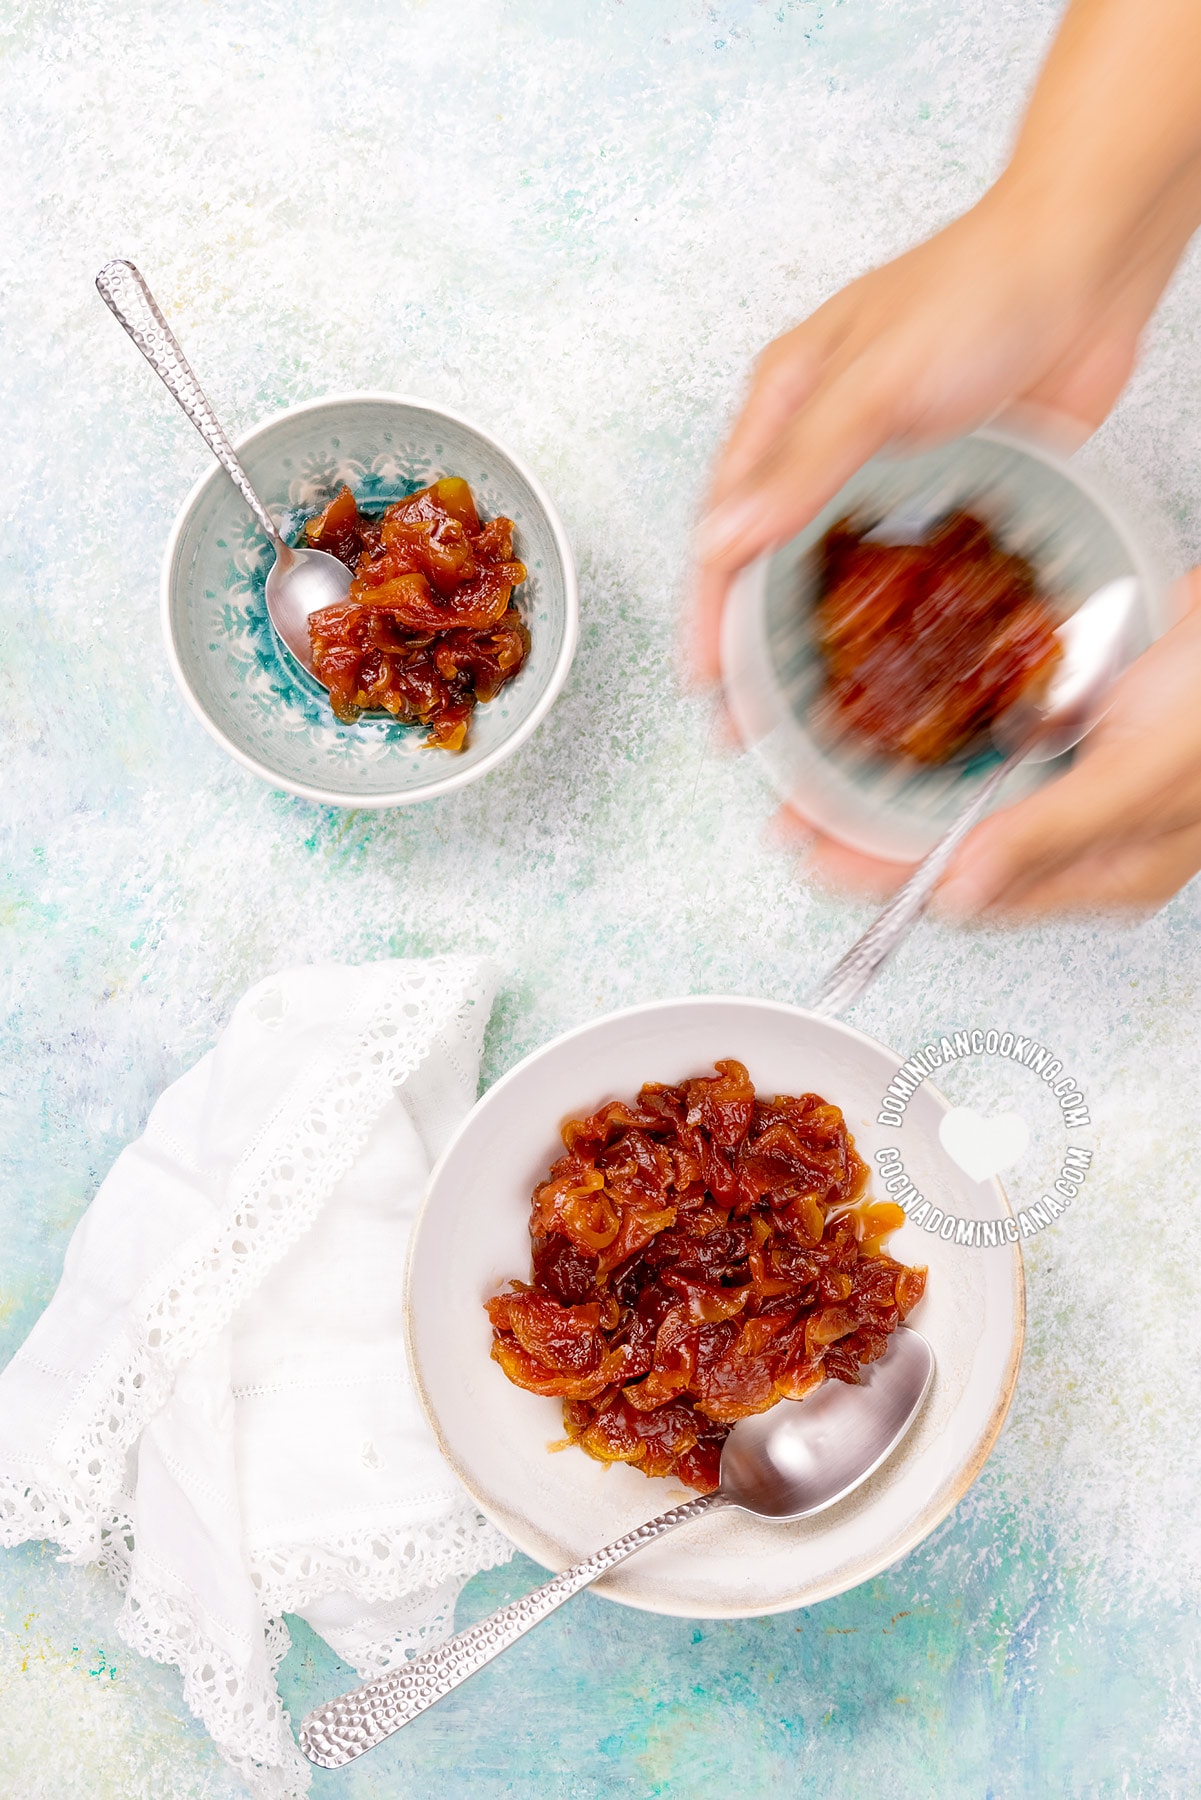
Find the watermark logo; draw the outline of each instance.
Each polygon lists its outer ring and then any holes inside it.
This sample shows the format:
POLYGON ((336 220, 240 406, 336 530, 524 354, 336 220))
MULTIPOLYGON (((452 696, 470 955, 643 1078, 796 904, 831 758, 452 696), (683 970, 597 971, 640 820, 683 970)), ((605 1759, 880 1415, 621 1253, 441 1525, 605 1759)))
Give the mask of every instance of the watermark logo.
POLYGON ((983 1181, 1001 1173, 1020 1160, 1029 1146, 1029 1130, 1022 1116, 1015 1112, 1006 1112, 990 1118, 978 1113, 971 1107, 962 1106, 943 1116, 939 1129, 940 1142, 951 1158, 972 1180, 983 1181))
MULTIPOLYGON (((983 1058, 996 1058, 1030 1072, 1043 1083, 1057 1110, 1059 1131, 1058 1169, 1037 1200, 1020 1207, 1015 1217, 963 1218, 946 1212, 925 1197, 907 1173, 900 1149, 889 1145, 875 1152, 880 1182, 891 1199, 902 1207, 911 1222, 949 1242, 981 1248, 996 1247, 1036 1235, 1059 1217, 1077 1197, 1093 1160, 1093 1150, 1061 1134, 1078 1132, 1092 1125, 1088 1105, 1078 1082, 1052 1050, 1027 1036, 994 1030, 971 1029, 943 1035, 906 1059, 882 1097, 876 1122, 900 1131, 912 1096, 935 1072, 983 1058)), ((943 1116, 938 1133, 943 1150, 970 1179, 983 1182, 1015 1166, 1025 1155, 1031 1142, 1027 1120, 1015 1109, 988 1115, 962 1104, 943 1116)))

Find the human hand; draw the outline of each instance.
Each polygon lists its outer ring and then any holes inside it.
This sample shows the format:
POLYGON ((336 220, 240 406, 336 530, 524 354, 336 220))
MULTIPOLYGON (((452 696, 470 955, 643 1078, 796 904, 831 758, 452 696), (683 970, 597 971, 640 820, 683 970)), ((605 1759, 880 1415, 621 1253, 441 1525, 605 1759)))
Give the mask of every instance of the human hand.
MULTIPOLYGON (((917 448, 963 432, 1013 407, 1066 417, 1086 434, 1110 409, 1130 373, 1142 329, 1201 216, 1201 15, 1194 0, 1167 0, 1151 10, 1131 0, 1070 0, 1003 175, 976 207, 925 243, 853 283, 763 352, 744 408, 718 462, 697 546, 699 566, 691 626, 693 668, 704 679, 718 674, 721 613, 731 576, 755 556, 799 530, 867 458, 883 447, 917 448)), ((1183 620, 1129 670, 1067 777, 979 825, 965 842, 940 892, 946 910, 1031 913, 1067 906, 1153 907, 1174 892, 1201 864, 1201 572, 1193 571, 1183 620)), ((905 874, 809 832, 813 866, 836 881, 888 888, 905 874)))
MULTIPOLYGON (((979 917, 1025 920, 1068 912, 1140 916, 1157 910, 1201 869, 1201 571, 1198 567, 1181 583, 1179 620, 1129 668, 1114 687, 1110 707, 1083 742, 1069 771, 1032 795, 987 817, 965 839, 935 894, 932 910, 958 922, 979 917)), ((778 818, 782 838, 805 844, 809 872, 825 884, 885 896, 909 877, 913 867, 872 859, 813 830, 788 808, 778 818)))
POLYGON ((740 566, 800 529, 866 459, 883 447, 918 448, 973 428, 1008 407, 1021 406, 1078 421, 1086 434, 1107 414, 1131 371, 1140 333, 1188 234, 1191 211, 1164 220, 1162 207, 1145 246, 1127 244, 1121 260, 1088 246, 1061 221, 1043 218, 1026 194, 1001 182, 975 208, 923 244, 854 282, 767 348, 758 361, 748 398, 718 461, 697 543, 698 568, 691 627, 694 667, 705 680, 718 674, 720 618, 729 583, 740 566))
POLYGON ((1065 912, 1152 913, 1201 870, 1201 570, 1197 568, 1182 585, 1183 616, 1128 669, 1114 688, 1110 707, 1080 747, 1070 771, 1027 798, 988 817, 966 838, 935 897, 936 909, 957 919, 980 915, 1030 918, 1065 912))
MULTIPOLYGON (((1069 258, 1071 273, 1016 230, 1017 206, 995 191, 978 208, 918 248, 856 282, 763 353, 749 398, 716 469, 692 620, 694 665, 704 678, 718 674, 720 618, 729 582, 740 564, 799 529, 866 457, 887 442, 916 447, 973 427, 1002 408, 1022 408, 1072 421, 1082 437, 1104 417, 1130 374, 1139 335, 1187 234, 1187 209, 1170 231, 1161 217, 1153 248, 1107 282, 1080 276, 1087 258, 1069 258), (724 538, 712 528, 723 516, 739 526, 724 538)), ((1100 872, 1092 859, 1109 856, 1125 828, 1083 778, 1105 746, 1125 730, 1123 781, 1145 777, 1146 801, 1157 818, 1156 773, 1165 755, 1175 770, 1190 766, 1189 733, 1201 690, 1201 628, 1191 616, 1127 672, 1110 713, 1063 782, 985 822, 965 841, 935 903, 948 912, 1040 913, 1068 907, 1148 908, 1163 902, 1201 866, 1186 829, 1166 825, 1144 838, 1126 833, 1121 856, 1100 872), (1180 719, 1156 749, 1130 744, 1122 720, 1160 721, 1154 684, 1191 684, 1192 701, 1180 694, 1172 709, 1180 719), (1077 831, 1060 822, 1059 845, 1076 849, 1060 863, 1041 842, 1038 818, 1052 818, 1065 781, 1068 806, 1082 805, 1077 831)), ((786 813, 784 831, 807 839, 811 872, 832 885, 886 894, 911 871, 858 853, 786 813)))

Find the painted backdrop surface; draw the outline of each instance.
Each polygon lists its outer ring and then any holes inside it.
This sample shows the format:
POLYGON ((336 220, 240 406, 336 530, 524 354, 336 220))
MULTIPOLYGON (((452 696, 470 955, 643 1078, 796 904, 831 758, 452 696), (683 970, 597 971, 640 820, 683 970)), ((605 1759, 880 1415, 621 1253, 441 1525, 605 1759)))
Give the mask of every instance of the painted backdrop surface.
MULTIPOLYGON (((997 163, 1058 9, 1044 0, 714 0, 433 0, 302 9, 268 0, 163 6, 8 1, 0 10, 2 206, 0 761, 0 1359, 19 1344, 55 1285, 71 1226, 158 1091, 209 1046, 244 986, 287 962, 474 948, 498 957, 507 979, 486 1047, 488 1079, 556 1032, 623 1003, 705 989, 798 999, 868 915, 809 886, 793 855, 764 835, 773 805, 754 769, 719 747, 702 702, 681 695, 672 659, 687 533, 707 462, 755 350, 841 283, 969 204, 997 163), (156 573, 171 518, 207 455, 94 295, 94 271, 114 253, 140 262, 234 431, 297 399, 360 386, 425 394, 480 420, 527 457, 557 498, 580 561, 584 635, 568 689, 546 726, 504 770, 460 796, 389 816, 328 811, 276 794, 222 758, 173 691, 159 640, 156 573)), ((1008 1428, 976 1489, 927 1544, 869 1587, 793 1616, 710 1626, 648 1618, 584 1597, 493 1670, 348 1773, 314 1778, 315 1795, 595 1800, 598 1796, 1165 1794, 1194 1792, 1201 1539, 1198 1528, 1198 891, 1137 930, 921 931, 853 1018, 905 1050, 956 1024, 1032 1033, 1077 1072, 1093 1110, 1095 1164, 1079 1202, 1026 1251, 1032 1325, 1008 1428)), ((133 1659, 111 1629, 116 1601, 102 1577, 34 1547, 0 1556, 0 1796, 224 1800, 239 1790, 183 1707, 175 1674, 133 1659)), ((1172 520, 1181 556, 1201 553, 1201 268, 1192 256, 1151 331, 1142 370, 1098 443, 1172 520)), ((294 1712, 345 1683, 347 1672, 300 1629, 282 1676, 294 1712)), ((466 1590, 464 1622, 536 1580, 521 1559, 466 1590)), ((993 1074, 990 1101, 1024 1106, 1026 1090, 993 1074)))

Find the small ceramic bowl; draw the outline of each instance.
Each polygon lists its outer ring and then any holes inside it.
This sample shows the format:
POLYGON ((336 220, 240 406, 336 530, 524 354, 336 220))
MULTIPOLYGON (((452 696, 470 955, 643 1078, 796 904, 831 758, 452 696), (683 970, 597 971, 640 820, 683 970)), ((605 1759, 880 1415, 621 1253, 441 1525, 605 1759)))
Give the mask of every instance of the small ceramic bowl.
MULTIPOLYGON (((599 1464, 573 1445, 564 1449, 561 1403, 514 1387, 490 1357, 491 1333, 483 1302, 530 1271, 529 1213, 532 1191, 561 1150, 561 1123, 653 1080, 672 1082, 709 1071, 718 1058, 737 1057, 767 1094, 817 1091, 842 1107, 861 1154, 874 1166, 874 1151, 897 1137, 875 1120, 900 1058, 847 1026, 786 1005, 738 998, 688 998, 615 1013, 557 1039, 516 1066, 486 1093, 438 1161, 410 1246, 406 1294, 410 1361, 417 1387, 447 1459, 483 1511, 524 1551, 547 1568, 560 1570, 691 1495, 675 1479, 649 1479, 630 1466, 599 1464)), ((719 1512, 651 1546, 606 1576, 598 1591, 644 1610, 701 1618, 753 1616, 808 1605, 862 1582, 894 1562, 931 1531, 971 1486, 1001 1428, 1016 1381, 1025 1319, 1019 1246, 983 1250, 954 1244, 907 1221, 889 1247, 900 1260, 929 1266, 928 1290, 908 1321, 927 1337, 937 1361, 932 1391, 917 1421, 895 1454, 853 1495, 809 1520, 776 1525, 733 1510, 719 1512)), ((938 1141, 945 1100, 925 1082, 908 1102, 903 1135, 904 1170, 929 1201, 957 1218, 1008 1216, 1009 1208, 997 1181, 974 1182, 953 1163, 938 1141)))
POLYGON ((163 623, 169 661, 186 699, 203 726, 235 759, 275 786, 315 801, 350 807, 389 807, 445 795, 488 773, 527 740, 553 704, 571 665, 578 631, 578 601, 573 556, 555 507, 537 479, 516 457, 480 428, 427 401, 368 392, 315 400, 291 408, 248 433, 236 446, 254 486, 288 537, 345 482, 366 506, 381 507, 446 474, 467 479, 484 518, 504 514, 515 520, 515 550, 530 572, 515 596, 531 635, 531 653, 516 679, 473 714, 466 748, 457 754, 423 746, 423 730, 371 717, 346 726, 334 718, 325 692, 279 646, 266 616, 264 589, 271 549, 226 473, 216 464, 196 483, 180 511, 167 545, 162 574, 163 623))
MULTIPOLYGON (((1171 623, 1166 581, 1157 560, 1110 496, 1068 459, 1045 443, 989 428, 912 457, 877 457, 862 468, 793 540, 745 569, 734 584, 723 620, 722 667, 726 699, 743 741, 756 754, 776 792, 823 832, 871 856, 902 862, 918 861, 933 846, 999 760, 990 743, 938 767, 885 758, 845 741, 834 743, 810 725, 811 709, 824 684, 824 664, 812 629, 817 587, 816 549, 832 522, 851 513, 875 522, 890 516, 930 520, 962 506, 982 517, 1006 549, 1026 556, 1062 617, 1108 581, 1131 576, 1139 583, 1142 649, 1171 623)), ((1063 772, 1069 756, 1026 766, 1010 777, 997 804, 1008 804, 1063 772)))

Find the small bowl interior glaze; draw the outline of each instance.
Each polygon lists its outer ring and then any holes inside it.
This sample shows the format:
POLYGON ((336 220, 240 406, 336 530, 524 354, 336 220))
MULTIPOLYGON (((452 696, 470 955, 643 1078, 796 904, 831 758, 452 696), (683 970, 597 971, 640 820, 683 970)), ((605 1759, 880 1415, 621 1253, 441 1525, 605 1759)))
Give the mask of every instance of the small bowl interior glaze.
POLYGON ((486 774, 528 737, 549 709, 570 667, 577 634, 578 605, 571 549, 552 503, 534 476, 487 433, 427 402, 367 394, 323 399, 296 407, 250 432, 237 446, 250 478, 288 536, 344 482, 366 508, 381 508, 445 473, 466 477, 484 518, 503 513, 515 520, 515 548, 530 574, 515 596, 531 634, 531 654, 516 679, 473 715, 466 749, 457 755, 423 746, 424 731, 375 717, 345 726, 333 716, 325 693, 278 644, 266 614, 264 587, 272 553, 226 472, 215 463, 186 499, 167 547, 162 582, 164 630, 170 663, 189 703, 205 728, 239 761, 273 784, 306 797, 344 806, 387 806, 433 798, 486 774))

